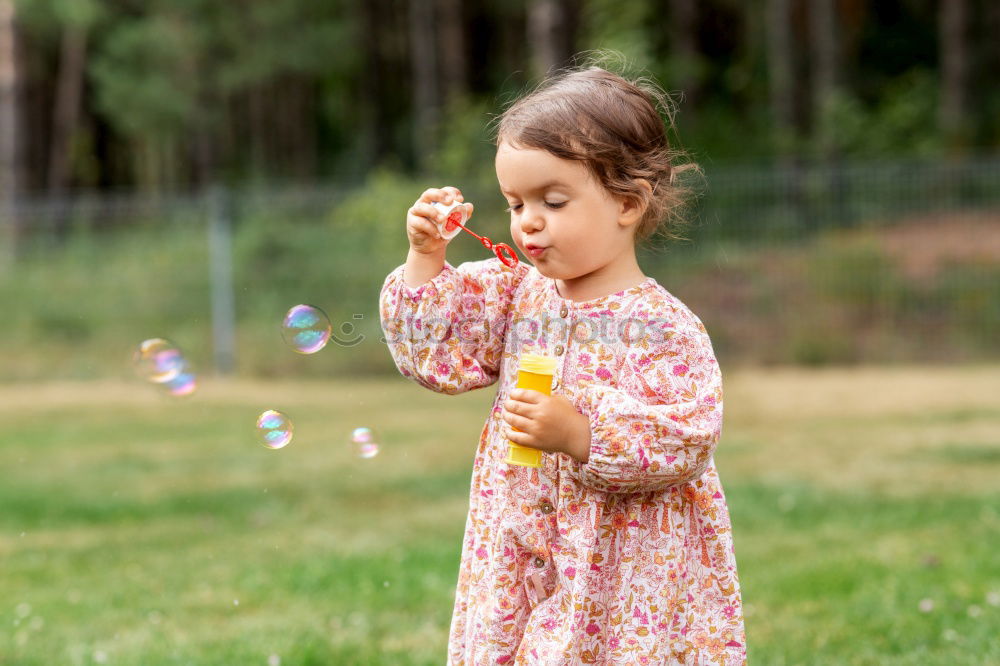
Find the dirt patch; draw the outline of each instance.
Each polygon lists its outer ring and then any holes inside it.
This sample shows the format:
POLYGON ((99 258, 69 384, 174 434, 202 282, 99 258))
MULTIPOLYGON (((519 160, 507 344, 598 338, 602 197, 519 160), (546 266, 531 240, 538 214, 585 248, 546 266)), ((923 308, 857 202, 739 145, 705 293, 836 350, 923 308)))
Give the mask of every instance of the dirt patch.
POLYGON ((937 213, 911 218, 895 220, 891 226, 876 230, 875 235, 884 252, 895 262, 906 277, 919 280, 931 280, 949 265, 1000 265, 1000 211, 984 212, 961 212, 937 213))

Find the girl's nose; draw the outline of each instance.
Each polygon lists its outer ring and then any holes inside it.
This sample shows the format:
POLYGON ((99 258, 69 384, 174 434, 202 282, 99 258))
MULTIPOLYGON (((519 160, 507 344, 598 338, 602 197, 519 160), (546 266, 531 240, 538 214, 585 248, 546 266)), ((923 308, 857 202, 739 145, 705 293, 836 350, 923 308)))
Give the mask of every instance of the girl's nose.
POLYGON ((530 208, 525 204, 523 213, 520 220, 520 226, 522 233, 528 233, 540 230, 544 227, 544 220, 542 214, 538 211, 530 208))

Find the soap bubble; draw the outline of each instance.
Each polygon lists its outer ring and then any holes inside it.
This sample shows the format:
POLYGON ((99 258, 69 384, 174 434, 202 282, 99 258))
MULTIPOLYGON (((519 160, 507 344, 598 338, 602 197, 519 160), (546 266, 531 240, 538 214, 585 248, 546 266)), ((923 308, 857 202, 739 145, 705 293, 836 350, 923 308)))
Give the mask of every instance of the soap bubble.
POLYGON ((133 363, 139 375, 151 382, 158 383, 169 382, 179 375, 185 368, 186 362, 179 348, 169 341, 161 338, 154 338, 143 341, 133 355, 133 363))
POLYGON ((286 343, 295 351, 302 354, 311 354, 322 350, 329 340, 332 332, 332 327, 329 319, 323 311, 315 306, 300 304, 289 309, 282 322, 282 336, 286 343))
POLYGON ((368 427, 358 427, 353 430, 351 434, 351 442, 355 452, 358 456, 364 459, 369 459, 375 457, 379 452, 379 438, 376 432, 368 427))
POLYGON ((279 449, 284 447, 292 440, 294 428, 292 421, 284 414, 275 410, 267 410, 258 417, 256 427, 261 443, 265 446, 272 449, 279 449))
POLYGON ((174 396, 186 396, 192 394, 197 388, 196 378, 181 350, 174 343, 162 338, 153 338, 142 341, 133 354, 133 363, 139 376, 162 387, 165 391, 174 396))
POLYGON ((192 394, 197 388, 196 376, 190 372, 182 372, 172 379, 162 385, 171 395, 178 396, 186 396, 192 394))

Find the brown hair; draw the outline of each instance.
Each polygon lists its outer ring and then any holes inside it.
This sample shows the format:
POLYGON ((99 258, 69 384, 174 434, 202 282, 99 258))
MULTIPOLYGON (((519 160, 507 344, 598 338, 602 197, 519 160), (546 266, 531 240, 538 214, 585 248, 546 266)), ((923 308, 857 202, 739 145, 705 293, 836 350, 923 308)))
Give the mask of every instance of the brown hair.
POLYGON ((658 231, 667 238, 679 238, 678 230, 685 220, 681 213, 694 191, 678 182, 678 174, 690 170, 700 173, 698 165, 684 161, 683 152, 671 148, 667 133, 673 126, 673 105, 670 97, 648 78, 640 77, 632 81, 597 66, 565 69, 541 82, 534 90, 514 102, 496 119, 494 143, 498 148, 504 141, 514 146, 546 150, 557 157, 584 162, 592 174, 613 196, 638 200, 646 209, 636 228, 636 241, 646 240, 658 231), (638 178, 646 179, 652 187, 652 192, 634 182, 638 178), (665 118, 660 115, 658 107, 663 110, 665 118))

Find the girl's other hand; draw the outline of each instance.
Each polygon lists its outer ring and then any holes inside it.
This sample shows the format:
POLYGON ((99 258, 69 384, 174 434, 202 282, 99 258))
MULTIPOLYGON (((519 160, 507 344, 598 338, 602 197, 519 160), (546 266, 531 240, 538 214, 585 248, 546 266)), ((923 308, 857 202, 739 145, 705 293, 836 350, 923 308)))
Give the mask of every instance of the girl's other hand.
POLYGON ((561 394, 549 395, 533 390, 514 388, 504 404, 502 417, 506 424, 505 436, 514 443, 548 452, 562 452, 585 464, 589 459, 591 438, 589 419, 578 411, 570 400, 561 394))
MULTIPOLYGON (((460 202, 464 201, 462 193, 455 187, 447 186, 443 188, 430 188, 424 191, 420 197, 408 211, 406 221, 408 239, 412 250, 421 254, 433 254, 443 251, 448 242, 441 235, 437 224, 445 222, 445 214, 431 204, 435 202, 450 204, 456 201, 460 202)), ((473 208, 472 204, 465 204, 469 210, 470 216, 473 208)))

